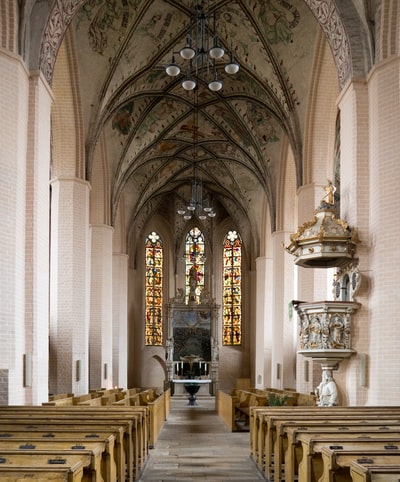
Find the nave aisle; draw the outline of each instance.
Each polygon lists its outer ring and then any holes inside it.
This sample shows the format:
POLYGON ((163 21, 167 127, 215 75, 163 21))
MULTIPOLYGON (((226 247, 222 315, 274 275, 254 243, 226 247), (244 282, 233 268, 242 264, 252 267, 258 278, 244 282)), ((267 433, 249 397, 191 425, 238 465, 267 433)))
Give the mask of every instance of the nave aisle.
POLYGON ((229 431, 216 413, 214 397, 197 397, 197 406, 188 406, 187 398, 173 396, 171 400, 171 412, 161 432, 155 447, 151 449, 147 463, 139 479, 140 482, 153 482, 176 481, 182 482, 203 481, 230 481, 253 482, 265 479, 250 457, 249 433, 233 433, 229 431))

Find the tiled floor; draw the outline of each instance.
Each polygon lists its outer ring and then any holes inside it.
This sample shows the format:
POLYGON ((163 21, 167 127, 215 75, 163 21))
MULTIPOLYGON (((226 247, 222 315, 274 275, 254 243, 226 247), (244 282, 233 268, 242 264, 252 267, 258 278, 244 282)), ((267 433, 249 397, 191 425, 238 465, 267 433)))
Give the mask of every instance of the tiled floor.
POLYGON ((265 480, 263 476, 250 457, 249 433, 233 433, 228 430, 215 411, 215 399, 211 397, 198 397, 198 405, 193 407, 187 405, 188 401, 185 397, 172 397, 171 412, 154 448, 150 450, 150 454, 144 469, 138 480, 142 482, 152 482, 175 481, 185 482, 200 481, 239 481, 244 482, 265 480))

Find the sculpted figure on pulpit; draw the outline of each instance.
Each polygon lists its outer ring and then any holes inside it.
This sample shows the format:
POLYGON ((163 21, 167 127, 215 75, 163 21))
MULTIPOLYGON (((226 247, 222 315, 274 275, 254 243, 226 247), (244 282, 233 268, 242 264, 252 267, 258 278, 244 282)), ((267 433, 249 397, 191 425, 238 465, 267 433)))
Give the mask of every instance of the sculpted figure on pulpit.
POLYGON ((334 200, 334 195, 336 191, 336 188, 330 180, 328 180, 328 184, 324 189, 327 193, 323 199, 327 204, 334 205, 335 201, 334 200))
POLYGON ((323 370, 322 376, 322 380, 318 387, 315 389, 315 393, 318 398, 317 406, 333 406, 338 405, 338 393, 336 384, 334 381, 331 370, 323 370))

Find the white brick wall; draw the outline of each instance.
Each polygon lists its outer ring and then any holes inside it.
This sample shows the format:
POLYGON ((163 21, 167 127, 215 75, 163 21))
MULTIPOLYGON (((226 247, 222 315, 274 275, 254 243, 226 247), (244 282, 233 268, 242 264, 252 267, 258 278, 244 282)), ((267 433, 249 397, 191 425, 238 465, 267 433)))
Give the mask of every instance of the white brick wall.
POLYGON ((368 327, 369 345, 369 376, 370 390, 368 400, 370 404, 379 403, 398 404, 400 392, 400 359, 398 355, 400 298, 399 294, 400 274, 400 252, 398 248, 398 241, 400 237, 400 206, 398 199, 400 180, 399 158, 400 152, 400 140, 399 131, 400 119, 399 84, 400 78, 399 71, 400 63, 397 57, 376 68, 369 80, 370 152, 370 182, 369 186, 370 198, 370 230, 367 242, 370 252, 369 278, 370 286, 368 301, 368 308, 370 312, 370 322, 368 327))
POLYGON ((28 106, 29 82, 27 72, 18 58, 0 51, 0 104, 1 108, 0 125, 0 217, 1 221, 0 238, 1 251, 0 264, 0 301, 1 307, 0 324, 2 336, 0 338, 0 369, 4 370, 2 379, 4 383, 7 368, 10 376, 10 387, 0 386, 0 390, 6 397, 6 393, 12 394, 12 400, 22 403, 24 399, 21 368, 25 339, 25 288, 24 284, 25 268, 25 196, 28 106))

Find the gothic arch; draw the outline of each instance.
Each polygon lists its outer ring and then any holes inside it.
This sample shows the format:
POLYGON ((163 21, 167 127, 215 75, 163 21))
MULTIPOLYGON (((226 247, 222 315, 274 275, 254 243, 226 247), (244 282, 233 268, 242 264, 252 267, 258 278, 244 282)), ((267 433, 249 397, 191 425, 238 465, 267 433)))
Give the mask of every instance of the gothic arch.
POLYGON ((84 141, 83 124, 80 93, 75 55, 75 48, 72 36, 67 34, 63 46, 63 52, 59 57, 59 61, 65 69, 60 69, 63 73, 56 78, 54 89, 56 94, 56 99, 53 105, 52 116, 52 157, 51 176, 67 176, 74 177, 85 180, 84 141), (66 129, 67 125, 72 127, 72 129, 66 129))

